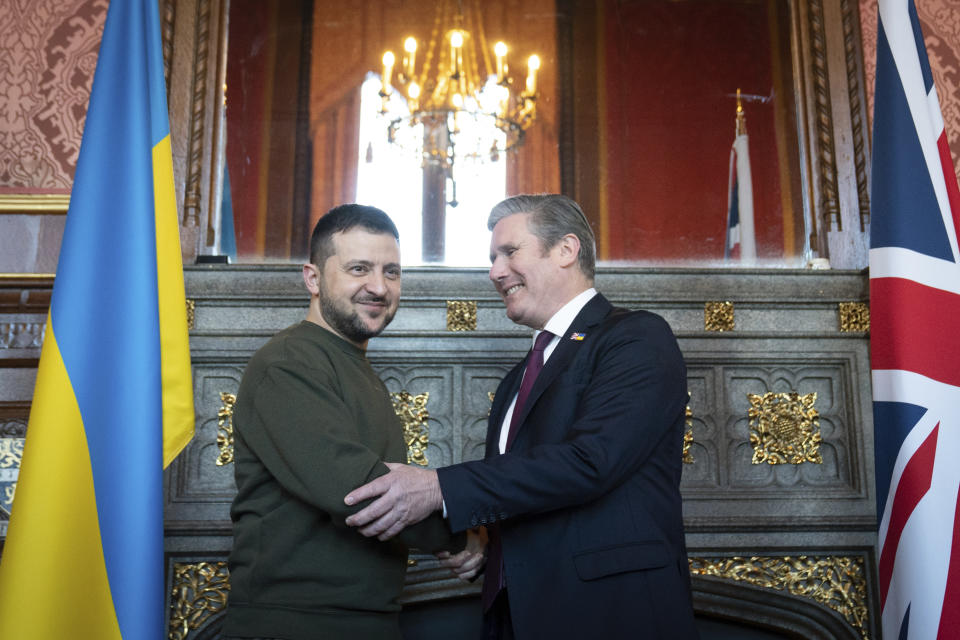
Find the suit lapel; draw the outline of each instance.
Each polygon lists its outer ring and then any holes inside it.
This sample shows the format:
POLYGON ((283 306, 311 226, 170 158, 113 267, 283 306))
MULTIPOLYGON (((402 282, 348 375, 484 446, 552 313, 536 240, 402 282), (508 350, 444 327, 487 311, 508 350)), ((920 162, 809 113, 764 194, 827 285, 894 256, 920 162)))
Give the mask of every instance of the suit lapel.
MULTIPOLYGON (((523 428, 529 414, 542 394, 562 372, 566 371, 569 364, 586 340, 589 340, 591 329, 600 323, 614 309, 605 297, 598 293, 581 310, 563 336, 561 336, 554 350, 545 363, 533 386, 521 413, 517 436, 523 428), (583 334, 583 340, 574 339, 574 334, 583 334)), ((516 382, 516 388, 519 388, 519 376, 516 382)), ((516 394, 515 389, 509 398, 516 394)))

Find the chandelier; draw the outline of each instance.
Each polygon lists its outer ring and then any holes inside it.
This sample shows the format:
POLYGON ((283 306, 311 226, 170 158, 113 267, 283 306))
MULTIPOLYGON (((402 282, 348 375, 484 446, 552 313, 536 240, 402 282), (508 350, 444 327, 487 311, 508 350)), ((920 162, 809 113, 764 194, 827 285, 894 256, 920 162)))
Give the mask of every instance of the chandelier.
MULTIPOLYGON (((510 74, 507 44, 499 40, 491 47, 486 40, 478 6, 465 17, 459 2, 455 13, 451 2, 443 2, 438 8, 430 37, 424 53, 415 37, 406 37, 401 61, 389 49, 382 56, 381 115, 386 118, 388 141, 410 149, 422 159, 423 167, 441 167, 452 182, 454 163, 465 160, 497 162, 502 154, 522 144, 525 133, 536 117, 537 75, 541 62, 537 55, 530 55, 527 61, 527 76, 518 91, 510 74), (396 113, 396 94, 400 94, 401 114, 396 113)), ((455 182, 452 206, 456 205, 455 182)))

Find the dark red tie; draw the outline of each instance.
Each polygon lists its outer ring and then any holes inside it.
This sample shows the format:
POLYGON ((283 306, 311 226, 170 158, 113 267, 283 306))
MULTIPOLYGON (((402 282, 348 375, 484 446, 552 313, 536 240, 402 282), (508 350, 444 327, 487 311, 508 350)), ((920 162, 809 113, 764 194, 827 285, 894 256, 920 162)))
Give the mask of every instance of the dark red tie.
POLYGON ((509 451, 518 430, 521 414, 534 383, 544 365, 544 349, 555 335, 547 331, 542 331, 537 337, 533 348, 529 356, 520 388, 518 392, 512 415, 505 447, 505 451, 509 451))
MULTIPOLYGON (((520 388, 518 393, 510 423, 505 448, 508 452, 517 433, 522 411, 535 381, 544 365, 544 349, 555 335, 547 331, 542 331, 537 337, 533 348, 529 356, 520 388)), ((489 542, 487 562, 482 593, 482 601, 484 612, 488 611, 500 590, 505 587, 504 571, 499 526, 497 522, 488 527, 489 542)))

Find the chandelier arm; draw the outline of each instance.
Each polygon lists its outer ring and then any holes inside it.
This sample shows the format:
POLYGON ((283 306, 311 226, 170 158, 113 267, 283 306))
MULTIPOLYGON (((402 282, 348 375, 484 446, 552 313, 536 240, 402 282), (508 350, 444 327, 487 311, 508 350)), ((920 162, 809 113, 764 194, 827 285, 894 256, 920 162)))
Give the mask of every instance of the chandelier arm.
MULTIPOLYGON (((474 0, 474 15, 477 22, 476 29, 479 44, 483 57, 483 62, 485 67, 486 73, 483 77, 484 78, 494 72, 495 67, 491 63, 490 50, 483 26, 483 20, 481 12, 480 0, 474 0)), ((483 84, 485 87, 486 83, 484 80, 483 84)))
POLYGON ((482 87, 478 70, 477 60, 476 43, 473 39, 473 34, 477 32, 476 17, 474 14, 468 24, 471 35, 468 59, 469 70, 466 80, 466 91, 473 95, 477 94, 482 87))
POLYGON ((494 70, 481 12, 481 0, 456 0, 444 0, 437 8, 426 53, 422 56, 420 74, 412 67, 407 78, 401 81, 409 97, 412 82, 417 81, 421 90, 420 99, 410 98, 408 115, 393 119, 388 125, 388 141, 402 145, 405 138, 399 134, 400 127, 425 127, 416 145, 424 166, 444 166, 451 183, 455 185, 456 165, 465 160, 486 159, 497 162, 501 153, 511 151, 523 142, 525 132, 536 118, 535 109, 536 94, 512 90, 506 76, 496 89, 503 94, 500 108, 488 103, 482 92, 486 84, 480 69, 489 74, 494 70), (463 44, 455 44, 450 39, 453 32, 463 36, 463 44), (484 111, 487 106, 496 111, 484 111), (465 4, 468 14, 463 13, 465 4))
POLYGON ((432 71, 435 63, 439 72, 439 64, 434 61, 438 59, 437 52, 438 44, 444 17, 442 5, 435 14, 435 20, 431 32, 427 51, 419 78, 419 85, 421 88, 422 99, 420 103, 420 111, 425 107, 429 109, 433 102, 434 98, 433 93, 436 87, 428 85, 434 75, 432 71))

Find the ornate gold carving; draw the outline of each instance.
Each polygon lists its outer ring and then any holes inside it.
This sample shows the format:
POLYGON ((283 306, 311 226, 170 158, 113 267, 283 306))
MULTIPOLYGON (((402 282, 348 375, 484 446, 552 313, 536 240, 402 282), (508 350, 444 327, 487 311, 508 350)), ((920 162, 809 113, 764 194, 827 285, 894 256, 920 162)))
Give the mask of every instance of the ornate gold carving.
POLYGON ((819 449, 821 437, 817 410, 813 407, 817 397, 816 392, 802 396, 795 392, 785 393, 770 392, 763 395, 746 394, 751 405, 748 411, 751 443, 754 449, 753 464, 767 463, 772 464, 800 464, 806 462, 821 464, 822 458, 819 449))
POLYGON ((22 457, 25 439, 16 437, 2 437, 0 441, 0 511, 5 512, 9 517, 14 498, 19 470, 22 457))
POLYGON ((213 616, 223 612, 226 606, 230 588, 227 562, 221 562, 175 563, 171 602, 170 628, 168 636, 169 640, 184 640, 191 630, 199 629, 213 616))
POLYGON ((868 303, 856 302, 842 302, 838 304, 838 309, 840 328, 840 332, 870 332, 870 312, 868 303))
POLYGON ((809 7, 809 24, 812 48, 812 69, 814 89, 816 127, 818 139, 817 147, 822 211, 827 233, 832 229, 831 224, 836 222, 836 230, 842 230, 838 193, 839 193, 833 133, 832 112, 826 51, 826 43, 822 0, 811 0, 809 7))
POLYGON ((187 327, 189 331, 195 329, 195 301, 192 299, 186 299, 187 327))
POLYGON ((685 420, 686 430, 684 434, 682 450, 682 462, 685 464, 692 464, 695 462, 690 449, 694 440, 692 428, 692 418, 693 414, 689 405, 687 405, 685 411, 685 420))
POLYGON ((457 300, 449 300, 446 302, 447 308, 447 314, 446 327, 448 331, 473 331, 477 329, 477 305, 476 301, 457 300))
POLYGON ((786 591, 792 595, 811 600, 837 612, 866 640, 868 636, 867 623, 868 618, 866 576, 863 558, 843 556, 802 556, 767 557, 763 556, 715 558, 689 558, 690 573, 695 576, 708 576, 748 583, 762 588, 786 591))
POLYGON ((407 462, 423 466, 428 466, 426 451, 429 435, 427 421, 430 413, 425 409, 429 398, 429 393, 424 393, 414 396, 405 391, 390 394, 395 412, 400 418, 403 424, 404 438, 407 448, 407 462))
POLYGON ((729 301, 711 301, 704 304, 704 329, 707 331, 715 331, 720 332, 733 330, 735 326, 734 304, 729 301))
POLYGON ((223 404, 217 414, 218 422, 217 444, 220 452, 216 460, 216 466, 224 466, 234 461, 234 442, 232 418, 233 414, 233 410, 236 400, 236 395, 224 392, 220 392, 220 397, 223 404))
POLYGON ((859 62, 859 49, 860 35, 857 28, 858 20, 857 16, 858 4, 849 0, 841 0, 840 4, 842 19, 849 105, 851 117, 851 127, 859 209, 860 227, 861 232, 865 231, 870 218, 869 189, 867 178, 867 162, 864 129, 865 112, 862 108, 860 85, 862 74, 859 62))

